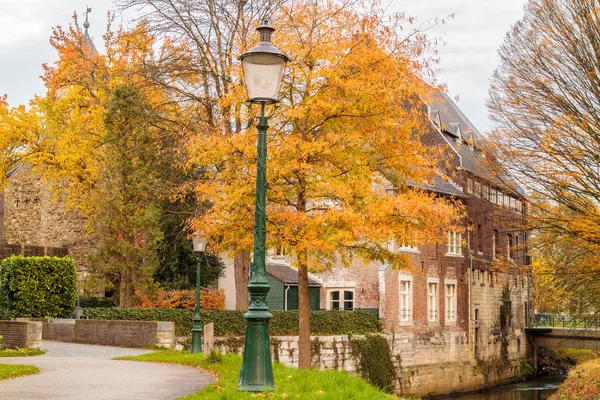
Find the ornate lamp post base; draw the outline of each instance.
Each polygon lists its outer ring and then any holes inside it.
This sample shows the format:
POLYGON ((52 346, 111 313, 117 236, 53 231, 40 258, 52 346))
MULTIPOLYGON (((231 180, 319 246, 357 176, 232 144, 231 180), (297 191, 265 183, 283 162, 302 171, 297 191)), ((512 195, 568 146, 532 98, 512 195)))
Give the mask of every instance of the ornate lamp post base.
POLYGON ((200 317, 199 313, 196 313, 194 317, 194 324, 192 330, 192 339, 190 349, 190 353, 194 354, 202 352, 202 339, 201 335, 202 331, 200 317))
POLYGON ((240 372, 238 390, 245 391, 254 391, 258 392, 275 390, 272 368, 269 329, 269 322, 273 315, 268 312, 268 306, 266 302, 266 298, 269 288, 268 284, 262 284, 250 283, 249 288, 251 295, 249 310, 244 316, 247 322, 247 328, 245 340, 244 355, 242 366, 240 372))

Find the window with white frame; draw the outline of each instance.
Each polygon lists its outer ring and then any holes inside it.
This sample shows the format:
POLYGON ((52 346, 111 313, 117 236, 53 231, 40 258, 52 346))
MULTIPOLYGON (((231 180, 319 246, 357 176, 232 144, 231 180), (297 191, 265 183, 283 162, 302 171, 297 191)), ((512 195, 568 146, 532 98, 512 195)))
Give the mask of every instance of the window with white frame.
POLYGON ((468 250, 471 250, 472 248, 473 234, 473 225, 471 221, 469 221, 469 223, 467 233, 467 244, 468 250))
POLYGON ((504 203, 504 194, 502 192, 498 191, 497 194, 496 204, 502 206, 504 203))
POLYGON ((456 294, 456 282, 452 280, 445 280, 445 302, 446 322, 451 323, 456 322, 457 317, 456 312, 457 297, 456 294))
POLYGON ((487 186, 482 184, 481 193, 482 198, 486 200, 490 199, 489 198, 488 186, 487 188, 487 186))
POLYGON ((409 323, 412 319, 412 279, 409 277, 402 277, 401 275, 399 282, 399 291, 400 313, 400 322, 405 323, 409 323))
POLYGON ((418 250, 418 248, 416 244, 416 241, 412 241, 411 244, 404 243, 399 245, 398 250, 401 251, 406 251, 417 252, 418 250))
POLYGON ((490 202, 494 203, 495 204, 497 200, 496 201, 497 195, 497 191, 494 189, 490 188, 489 197, 490 202))
POLYGON ((473 193, 473 180, 469 178, 467 178, 467 193, 469 194, 473 193))
POLYGON ((473 193, 476 197, 480 197, 481 195, 481 183, 476 181, 474 183, 474 193, 473 193))
POLYGON ((328 305, 330 310, 354 310, 354 289, 332 289, 327 292, 329 292, 329 301, 328 305))
POLYGON ((508 260, 512 260, 514 255, 514 247, 513 238, 512 234, 508 234, 507 237, 508 238, 507 243, 507 256, 508 260))
POLYGON ((438 322, 438 282, 428 282, 428 322, 438 322))
POLYGON ((462 255, 462 234, 458 232, 448 231, 447 234, 447 240, 446 255, 462 255))
POLYGON ((493 233, 492 250, 492 255, 494 259, 497 259, 498 257, 499 252, 498 237, 498 231, 494 229, 493 233))

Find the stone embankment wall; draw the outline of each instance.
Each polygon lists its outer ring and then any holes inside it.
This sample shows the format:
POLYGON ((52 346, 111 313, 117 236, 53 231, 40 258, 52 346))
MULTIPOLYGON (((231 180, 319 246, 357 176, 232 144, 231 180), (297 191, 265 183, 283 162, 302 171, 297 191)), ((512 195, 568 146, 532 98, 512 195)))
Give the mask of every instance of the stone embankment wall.
POLYGON ((41 325, 42 339, 66 342, 131 347, 138 347, 155 346, 167 348, 172 348, 174 343, 174 322, 133 321, 113 321, 91 320, 59 319, 37 319, 41 325))
MULTIPOLYGON (((494 359, 487 362, 476 361, 469 358, 467 335, 464 331, 425 334, 413 333, 389 334, 383 335, 389 343, 395 371, 394 386, 394 394, 409 396, 423 396, 472 391, 512 381, 520 372, 522 362, 527 361, 524 353, 522 358, 515 358, 510 361, 500 362, 494 359)), ((350 340, 362 338, 357 336, 336 335, 338 336, 311 336, 312 358, 314 368, 342 370, 358 375, 357 361, 352 354, 350 340)), ((297 368, 298 362, 298 336, 272 336, 271 341, 272 360, 297 368)), ((214 346, 221 352, 243 353, 244 337, 216 337, 214 346)))
POLYGON ((40 348, 42 337, 42 322, 16 321, 0 321, 0 336, 2 336, 2 340, 0 342, 2 348, 10 349, 23 348, 40 348))

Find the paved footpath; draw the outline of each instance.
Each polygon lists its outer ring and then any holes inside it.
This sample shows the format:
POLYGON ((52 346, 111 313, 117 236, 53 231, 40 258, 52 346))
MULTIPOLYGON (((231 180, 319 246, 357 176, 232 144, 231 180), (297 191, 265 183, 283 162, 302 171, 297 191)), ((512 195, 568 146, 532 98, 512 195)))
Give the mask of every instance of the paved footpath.
POLYGON ((44 355, 32 357, 0 358, 0 363, 36 365, 42 371, 38 374, 0 381, 0 400, 38 400, 42 399, 65 400, 169 400, 194 393, 213 381, 213 377, 194 368, 175 365, 141 362, 110 360, 114 357, 139 355, 152 351, 147 350, 43 341, 42 349, 48 351, 44 355))

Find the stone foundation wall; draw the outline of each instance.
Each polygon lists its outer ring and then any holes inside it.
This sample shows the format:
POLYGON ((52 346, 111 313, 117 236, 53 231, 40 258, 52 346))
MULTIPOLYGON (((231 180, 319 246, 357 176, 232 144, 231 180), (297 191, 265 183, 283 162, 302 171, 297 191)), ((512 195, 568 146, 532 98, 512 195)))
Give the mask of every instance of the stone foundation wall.
POLYGON ((2 336, 1 344, 3 348, 11 349, 22 348, 38 348, 41 346, 42 334, 42 322, 14 321, 0 321, 0 336, 2 336))
MULTIPOLYGON (((522 362, 528 361, 525 356, 519 358, 516 354, 511 354, 516 357, 501 363, 497 358, 486 361, 475 361, 469 355, 467 333, 462 331, 423 333, 409 332, 383 335, 389 343, 396 374, 394 385, 395 394, 420 397, 478 390, 509 382, 519 375, 522 362)), ((334 336, 311 336, 313 351, 312 363, 315 368, 342 370, 358 375, 356 361, 351 354, 350 338, 344 334, 334 336)), ((271 341, 272 360, 286 365, 298 367, 298 336, 272 336, 271 341)), ((219 351, 243 354, 244 338, 215 338, 215 346, 219 351)))
POLYGON ((174 344, 175 330, 173 322, 131 321, 78 320, 72 319, 39 319, 40 328, 43 332, 42 336, 44 340, 52 340, 57 341, 129 347, 138 347, 155 346, 167 348, 172 348, 174 344))

